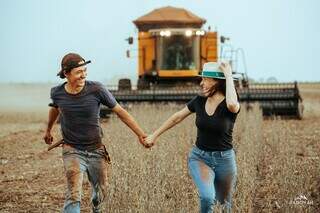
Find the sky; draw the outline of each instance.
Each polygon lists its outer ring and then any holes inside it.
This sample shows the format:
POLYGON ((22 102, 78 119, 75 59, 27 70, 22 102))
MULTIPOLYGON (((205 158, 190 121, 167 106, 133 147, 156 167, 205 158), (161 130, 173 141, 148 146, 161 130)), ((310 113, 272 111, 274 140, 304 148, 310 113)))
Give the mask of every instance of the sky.
MULTIPOLYGON (((109 82, 116 79, 127 77, 131 78, 135 81, 137 73, 137 57, 126 58, 126 50, 131 49, 132 56, 137 56, 137 41, 134 46, 129 46, 125 39, 130 36, 137 37, 137 30, 131 21, 157 8, 168 6, 184 8, 207 20, 203 28, 217 29, 219 34, 230 37, 230 43, 236 48, 244 49, 248 76, 259 81, 264 81, 270 77, 274 77, 280 82, 303 81, 320 81, 320 12, 320 0, 243 0, 239 1, 235 0, 173 0, 169 1, 161 0, 120 0, 114 1, 96 0, 0 0, 0 43, 1 77, 0 82, 62 82, 56 75, 60 67, 61 58, 67 53, 76 52, 93 63, 88 65, 88 79, 109 82)), ((244 68, 240 63, 239 70, 243 72, 244 68)))

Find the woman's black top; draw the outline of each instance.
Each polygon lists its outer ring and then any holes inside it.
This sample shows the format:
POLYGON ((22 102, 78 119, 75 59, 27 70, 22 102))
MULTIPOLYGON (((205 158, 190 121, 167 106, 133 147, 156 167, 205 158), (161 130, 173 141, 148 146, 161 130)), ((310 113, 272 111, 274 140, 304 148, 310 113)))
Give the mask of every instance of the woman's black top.
POLYGON ((233 113, 228 110, 225 99, 218 105, 213 115, 208 115, 205 109, 205 105, 208 97, 197 96, 187 103, 187 106, 190 111, 196 113, 196 119, 195 123, 197 127, 197 133, 196 146, 201 149, 207 151, 224 151, 233 148, 232 141, 232 136, 234 124, 238 113, 233 113))

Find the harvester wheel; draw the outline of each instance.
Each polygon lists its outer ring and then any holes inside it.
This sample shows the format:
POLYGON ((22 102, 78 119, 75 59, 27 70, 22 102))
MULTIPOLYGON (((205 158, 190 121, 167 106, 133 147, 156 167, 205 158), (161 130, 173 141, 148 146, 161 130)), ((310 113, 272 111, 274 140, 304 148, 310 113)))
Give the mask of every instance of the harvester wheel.
POLYGON ((242 79, 241 82, 243 88, 248 88, 249 87, 249 83, 247 79, 242 79))
POLYGON ((297 111, 297 118, 301 120, 303 118, 304 104, 303 106, 302 102, 299 101, 297 111))
POLYGON ((129 79, 120 79, 118 83, 118 90, 131 90, 132 86, 131 85, 131 80, 129 79))
POLYGON ((145 77, 142 77, 138 79, 138 81, 137 86, 139 90, 148 89, 150 89, 150 84, 146 79, 145 77))

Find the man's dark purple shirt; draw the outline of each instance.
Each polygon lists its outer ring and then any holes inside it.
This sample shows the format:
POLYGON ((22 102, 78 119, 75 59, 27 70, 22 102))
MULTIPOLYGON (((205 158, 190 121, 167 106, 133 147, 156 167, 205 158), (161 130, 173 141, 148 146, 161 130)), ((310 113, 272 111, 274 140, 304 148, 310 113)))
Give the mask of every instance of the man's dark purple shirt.
POLYGON ((77 94, 71 94, 66 92, 65 87, 66 82, 51 89, 51 98, 53 102, 52 105, 58 108, 60 112, 61 131, 63 136, 64 142, 82 150, 90 150, 94 149, 100 145, 103 133, 99 121, 100 105, 102 104, 110 108, 115 107, 117 103, 114 97, 101 83, 94 81, 86 81, 83 89, 77 94))

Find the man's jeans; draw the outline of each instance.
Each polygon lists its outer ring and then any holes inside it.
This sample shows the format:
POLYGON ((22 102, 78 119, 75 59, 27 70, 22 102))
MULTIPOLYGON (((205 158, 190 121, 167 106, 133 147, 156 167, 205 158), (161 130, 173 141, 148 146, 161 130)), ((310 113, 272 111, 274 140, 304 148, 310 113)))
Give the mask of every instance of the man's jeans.
POLYGON ((201 209, 201 213, 212 213, 216 201, 219 201, 222 205, 225 212, 231 212, 231 206, 232 196, 233 190, 235 186, 237 170, 236 166, 235 155, 234 150, 232 149, 225 151, 216 151, 210 152, 201 150, 195 146, 194 146, 189 154, 188 163, 189 168, 189 172, 198 190, 200 198, 201 209))
POLYGON ((104 146, 101 147, 93 151, 82 151, 78 149, 72 147, 66 144, 64 144, 62 153, 63 157, 64 167, 66 175, 67 181, 67 190, 66 197, 63 209, 63 212, 68 213, 80 213, 80 204, 81 200, 82 188, 83 177, 85 172, 87 173, 88 179, 91 184, 92 188, 92 195, 91 199, 93 212, 102 212, 101 208, 106 195, 107 187, 107 174, 108 164, 110 160, 104 146))

